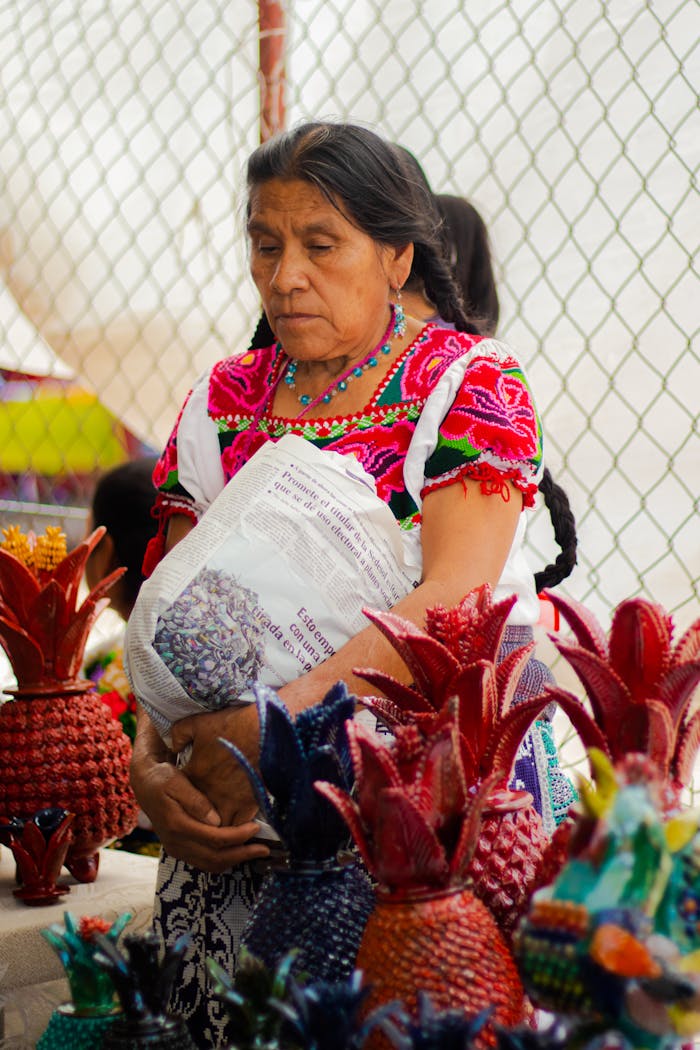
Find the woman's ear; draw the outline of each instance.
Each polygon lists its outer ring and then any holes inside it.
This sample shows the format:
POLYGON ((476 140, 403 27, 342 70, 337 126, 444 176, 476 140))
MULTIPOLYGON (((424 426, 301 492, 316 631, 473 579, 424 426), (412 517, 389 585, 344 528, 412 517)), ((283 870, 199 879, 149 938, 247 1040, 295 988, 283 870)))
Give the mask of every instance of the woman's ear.
POLYGON ((385 268, 391 289, 401 289, 406 282, 411 271, 414 254, 414 247, 412 242, 400 247, 392 247, 387 249, 388 253, 386 261, 385 268))

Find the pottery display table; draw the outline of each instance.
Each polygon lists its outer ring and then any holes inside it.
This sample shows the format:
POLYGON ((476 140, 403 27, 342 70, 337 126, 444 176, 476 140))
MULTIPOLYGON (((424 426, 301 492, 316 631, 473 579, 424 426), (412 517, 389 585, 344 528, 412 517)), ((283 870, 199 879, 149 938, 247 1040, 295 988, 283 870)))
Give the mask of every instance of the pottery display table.
POLYGON ((79 884, 64 870, 59 881, 71 885, 71 890, 58 902, 50 906, 29 907, 13 897, 15 865, 11 851, 3 846, 0 850, 0 1025, 4 1016, 4 1028, 0 1026, 0 1048, 5 1038, 7 1047, 24 1046, 33 1047, 46 1026, 53 1008, 69 998, 67 981, 57 955, 39 932, 54 922, 63 922, 63 912, 68 911, 77 916, 98 915, 110 922, 127 910, 133 917, 126 930, 136 931, 146 929, 151 922, 157 867, 157 859, 114 850, 101 850, 98 878, 91 884, 79 884))

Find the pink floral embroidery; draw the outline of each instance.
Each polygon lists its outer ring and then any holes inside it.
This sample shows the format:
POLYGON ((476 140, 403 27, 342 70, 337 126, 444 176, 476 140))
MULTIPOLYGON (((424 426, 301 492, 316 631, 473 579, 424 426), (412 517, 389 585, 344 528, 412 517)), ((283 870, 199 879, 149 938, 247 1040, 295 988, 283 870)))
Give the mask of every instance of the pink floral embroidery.
MULTIPOLYGON (((505 461, 535 460, 538 455, 538 424, 533 404, 521 373, 511 374, 503 370, 510 362, 504 364, 483 356, 477 359, 469 366, 462 386, 449 413, 440 428, 442 439, 449 443, 467 441, 472 448, 479 450, 488 449, 505 461)), ((519 368, 513 360, 510 367, 519 368)))

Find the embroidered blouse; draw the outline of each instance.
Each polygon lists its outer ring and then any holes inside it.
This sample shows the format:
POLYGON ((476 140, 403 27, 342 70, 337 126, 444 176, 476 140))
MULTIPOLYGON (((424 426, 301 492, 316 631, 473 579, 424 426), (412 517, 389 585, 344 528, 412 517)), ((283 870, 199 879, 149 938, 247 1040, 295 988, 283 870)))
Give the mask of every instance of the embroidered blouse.
MULTIPOLYGON (((479 480, 484 491, 500 492, 509 481, 523 494, 524 506, 533 506, 542 458, 542 432, 524 371, 508 346, 496 340, 448 330, 429 323, 398 357, 362 412, 319 419, 277 417, 268 413, 282 360, 277 344, 223 360, 202 376, 189 395, 154 472, 160 530, 148 553, 145 568, 150 572, 162 554, 167 520, 174 514, 185 514, 196 521, 235 473, 263 444, 293 432, 321 448, 355 456, 375 482, 377 494, 388 504, 400 528, 419 536, 423 497, 434 489, 469 478, 479 480)), ((523 528, 518 528, 517 547, 521 548, 523 528)))

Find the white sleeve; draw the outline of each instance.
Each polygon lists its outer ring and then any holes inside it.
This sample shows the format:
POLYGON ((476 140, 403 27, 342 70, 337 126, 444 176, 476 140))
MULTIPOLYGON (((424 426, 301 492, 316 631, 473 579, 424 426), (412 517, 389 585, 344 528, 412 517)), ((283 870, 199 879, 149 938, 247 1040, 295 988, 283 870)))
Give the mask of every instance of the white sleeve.
POLYGON ((182 412, 177 431, 177 466, 179 482, 192 498, 195 512, 199 518, 225 486, 217 428, 207 411, 208 401, 209 371, 197 381, 182 412))

